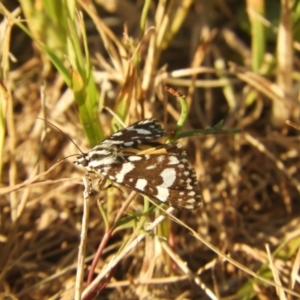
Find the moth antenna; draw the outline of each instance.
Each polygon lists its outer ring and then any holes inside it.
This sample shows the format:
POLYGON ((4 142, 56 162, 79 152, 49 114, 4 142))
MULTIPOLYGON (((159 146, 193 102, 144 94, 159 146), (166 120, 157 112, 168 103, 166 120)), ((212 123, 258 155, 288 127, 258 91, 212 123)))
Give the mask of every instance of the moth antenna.
POLYGON ((58 162, 62 161, 70 157, 74 156, 78 156, 78 154, 71 154, 73 155, 69 155, 58 160, 58 162))
MULTIPOLYGON (((65 135, 71 142, 80 152, 83 156, 84 154, 84 153, 79 147, 71 138, 70 136, 69 136, 62 130, 58 127, 52 123, 48 121, 45 119, 38 117, 36 117, 36 118, 45 122, 53 127, 65 135)), ((62 160, 67 158, 71 156, 75 156, 76 154, 72 155, 71 155, 64 158, 62 160)))

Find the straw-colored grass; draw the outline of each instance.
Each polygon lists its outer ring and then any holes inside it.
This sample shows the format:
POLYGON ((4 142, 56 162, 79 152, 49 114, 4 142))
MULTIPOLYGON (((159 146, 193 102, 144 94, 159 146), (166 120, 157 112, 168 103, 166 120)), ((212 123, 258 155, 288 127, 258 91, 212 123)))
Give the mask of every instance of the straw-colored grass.
POLYGON ((9 299, 298 299, 300 295, 299 275, 300 247, 300 159, 299 42, 300 6, 298 2, 284 0, 264 9, 258 1, 133 1, 20 1, 20 7, 9 11, 4 0, 0 5, 2 20, 0 30, 1 59, 0 84, 1 214, 0 219, 0 298, 9 299), (93 178, 95 193, 90 196, 84 169, 73 164, 76 157, 63 158, 80 153, 68 136, 85 152, 122 126, 150 116, 158 119, 166 130, 181 138, 202 188, 203 206, 195 211, 184 211, 165 206, 158 209, 147 199, 122 187, 97 190, 98 178, 93 178), (171 86, 180 99, 167 92, 166 86, 171 86))

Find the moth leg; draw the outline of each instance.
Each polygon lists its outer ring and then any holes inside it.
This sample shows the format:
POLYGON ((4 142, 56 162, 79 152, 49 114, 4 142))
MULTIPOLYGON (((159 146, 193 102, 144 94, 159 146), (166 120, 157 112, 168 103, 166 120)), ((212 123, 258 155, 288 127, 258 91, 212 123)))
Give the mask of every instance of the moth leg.
POLYGON ((106 183, 107 179, 103 177, 99 179, 98 184, 98 189, 101 190, 105 190, 109 187, 104 187, 104 186, 106 183))
POLYGON ((93 192, 93 187, 92 180, 90 174, 91 173, 88 173, 84 176, 86 176, 88 184, 88 193, 90 196, 93 192))
POLYGON ((123 191, 121 190, 122 189, 112 183, 110 183, 106 186, 103 186, 106 184, 107 180, 106 178, 101 178, 98 183, 99 190, 106 190, 112 187, 116 188, 117 189, 123 194, 123 191))

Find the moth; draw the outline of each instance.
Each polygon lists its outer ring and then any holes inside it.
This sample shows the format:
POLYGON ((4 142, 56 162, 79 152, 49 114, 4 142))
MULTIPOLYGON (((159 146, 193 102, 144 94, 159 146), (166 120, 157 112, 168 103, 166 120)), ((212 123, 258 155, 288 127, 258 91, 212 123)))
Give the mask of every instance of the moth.
POLYGON ((176 208, 190 210, 198 208, 201 204, 201 191, 196 176, 195 171, 188 161, 186 151, 182 149, 181 143, 171 144, 164 144, 156 141, 167 135, 159 122, 155 119, 144 119, 118 131, 97 145, 90 152, 80 154, 74 164, 84 166, 88 172, 93 172, 101 175, 104 179, 108 179, 112 182, 136 191, 139 193, 162 202, 167 203, 171 206, 176 208))

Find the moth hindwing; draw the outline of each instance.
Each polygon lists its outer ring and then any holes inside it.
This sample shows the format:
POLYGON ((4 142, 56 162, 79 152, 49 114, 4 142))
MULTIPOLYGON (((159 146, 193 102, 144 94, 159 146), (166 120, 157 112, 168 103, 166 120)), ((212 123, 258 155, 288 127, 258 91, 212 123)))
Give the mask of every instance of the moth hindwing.
POLYGON ((78 156, 75 164, 84 166, 90 172, 95 172, 115 183, 119 184, 162 202, 167 202, 171 206, 183 209, 194 209, 200 206, 201 202, 201 192, 194 169, 189 165, 186 152, 182 148, 180 143, 173 145, 154 142, 167 134, 156 119, 144 119, 133 124, 126 128, 120 130, 94 147, 91 151, 78 156))

